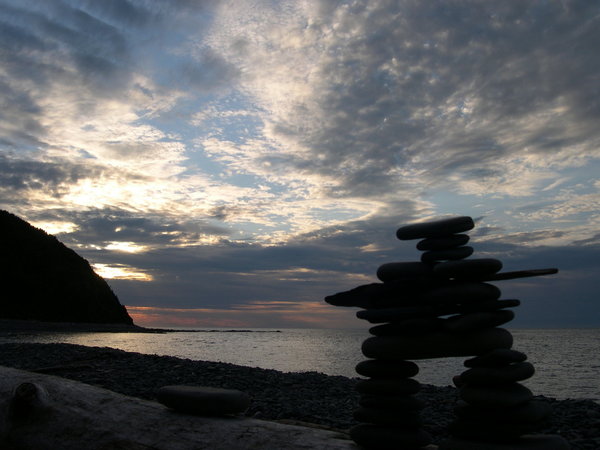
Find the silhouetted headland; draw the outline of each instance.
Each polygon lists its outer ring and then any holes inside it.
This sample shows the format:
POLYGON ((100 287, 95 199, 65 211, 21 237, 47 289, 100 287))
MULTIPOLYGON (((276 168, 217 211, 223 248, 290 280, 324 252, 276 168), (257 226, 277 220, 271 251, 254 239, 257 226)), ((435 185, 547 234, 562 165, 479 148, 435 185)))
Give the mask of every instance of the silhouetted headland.
POLYGON ((133 325, 133 320, 105 280, 95 273, 88 262, 74 251, 68 248, 55 237, 4 210, 0 210, 0 278, 2 289, 0 297, 0 319, 33 320, 47 322, 65 322, 76 323, 133 325))

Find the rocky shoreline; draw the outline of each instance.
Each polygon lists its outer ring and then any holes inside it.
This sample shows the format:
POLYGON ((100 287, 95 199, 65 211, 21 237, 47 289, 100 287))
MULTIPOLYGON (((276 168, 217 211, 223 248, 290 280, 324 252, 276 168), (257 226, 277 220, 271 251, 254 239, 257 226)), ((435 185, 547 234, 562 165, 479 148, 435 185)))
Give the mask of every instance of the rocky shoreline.
POLYGON ((278 333, 282 331, 278 330, 229 329, 225 330, 221 329, 189 329, 149 328, 136 325, 121 324, 101 323, 49 322, 29 320, 0 319, 0 333, 5 334, 16 335, 43 332, 88 333, 100 332, 105 333, 171 333, 184 332, 188 333, 193 332, 205 333, 212 332, 236 332, 259 333, 278 333))
MULTIPOLYGON (((274 370, 247 367, 224 363, 191 360, 172 357, 140 354, 109 348, 91 347, 69 344, 6 343, 0 345, 0 365, 63 377, 98 386, 127 395, 152 400, 156 400, 156 390, 162 386, 176 384, 201 385, 242 390, 252 397, 251 405, 245 414, 252 417, 289 423, 303 423, 308 425, 345 431, 356 423, 351 414, 358 404, 358 396, 354 389, 358 379, 326 375, 314 372, 285 373, 274 370)), ((554 413, 543 432, 561 435, 570 442, 573 450, 594 450, 600 448, 600 405, 592 400, 578 399, 558 400, 537 396, 551 403, 554 413)), ((423 412, 425 428, 437 442, 447 437, 446 428, 452 417, 452 409, 458 397, 456 388, 425 385, 418 395, 428 405, 423 412)))

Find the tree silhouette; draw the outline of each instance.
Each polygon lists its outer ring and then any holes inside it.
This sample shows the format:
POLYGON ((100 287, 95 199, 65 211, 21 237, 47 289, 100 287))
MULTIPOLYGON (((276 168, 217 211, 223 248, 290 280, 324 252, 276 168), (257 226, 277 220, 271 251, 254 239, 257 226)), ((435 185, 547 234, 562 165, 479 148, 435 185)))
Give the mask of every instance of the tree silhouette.
POLYGON ((52 236, 7 211, 0 210, 0 318, 62 322, 114 323, 133 324, 132 319, 104 279, 97 275, 86 260, 52 236))

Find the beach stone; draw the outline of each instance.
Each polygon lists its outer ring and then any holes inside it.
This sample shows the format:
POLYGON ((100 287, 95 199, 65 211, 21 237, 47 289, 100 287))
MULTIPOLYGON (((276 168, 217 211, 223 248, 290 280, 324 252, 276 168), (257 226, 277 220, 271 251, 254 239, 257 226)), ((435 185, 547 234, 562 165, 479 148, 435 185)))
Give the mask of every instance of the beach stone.
POLYGON ((423 251, 440 250, 444 250, 448 249, 462 246, 468 243, 470 238, 467 234, 452 234, 436 238, 429 238, 419 241, 416 246, 417 249, 423 251))
POLYGON ((464 314, 476 312, 490 312, 512 307, 517 307, 521 304, 520 300, 514 299, 507 299, 503 300, 498 300, 484 301, 465 305, 461 305, 460 312, 464 314))
POLYGON ((386 282, 397 280, 407 280, 405 279, 413 280, 417 278, 424 278, 431 277, 433 272, 431 266, 422 262, 394 262, 392 263, 387 263, 380 266, 377 270, 377 276, 381 281, 386 282))
POLYGON ((426 317, 422 318, 407 319, 397 322, 374 326, 369 329, 369 333, 376 336, 416 335, 428 333, 442 329, 445 322, 445 320, 437 317, 426 317))
POLYGON ((411 361, 398 360, 394 361, 378 360, 368 360, 358 363, 355 369, 358 374, 367 377, 413 377, 418 374, 419 370, 418 365, 411 361))
MULTIPOLYGON (((434 274, 441 277, 463 279, 478 279, 478 278, 497 273, 502 267, 502 262, 496 259, 490 258, 480 258, 476 259, 463 259, 455 261, 447 261, 436 265, 433 269, 434 274)), ((446 258, 449 259, 460 259, 458 258, 446 258)))
POLYGON ((376 336, 366 339, 362 345, 362 352, 367 357, 394 360, 409 360, 477 355, 486 353, 497 348, 511 348, 513 339, 511 333, 501 328, 491 328, 472 332, 459 334, 444 332, 436 332, 420 336, 376 336))
POLYGON ((354 419, 360 422, 387 425, 398 425, 404 428, 419 428, 423 423, 418 411, 404 411, 400 409, 396 410, 384 410, 362 407, 354 411, 353 415, 354 419))
POLYGON ((436 287, 422 294, 422 301, 428 304, 441 304, 456 303, 460 304, 478 302, 489 300, 496 300, 500 297, 501 293, 500 289, 491 284, 480 282, 449 282, 442 286, 436 287))
POLYGON ((526 387, 518 383, 512 383, 503 385, 491 386, 479 386, 466 384, 459 389, 460 398, 471 405, 485 407, 512 407, 526 402, 532 399, 533 395, 531 391, 526 387))
POLYGON ((492 350, 488 353, 469 359, 464 361, 464 366, 469 367, 499 367, 514 363, 519 363, 524 361, 528 358, 526 354, 512 349, 502 348, 492 350))
MULTIPOLYGON (((474 250, 471 246, 463 246, 450 249, 440 250, 435 250, 424 252, 421 256, 421 261, 424 263, 432 263, 437 261, 460 260, 468 257, 472 255, 474 250)), ((435 266, 434 268, 434 274, 435 272, 435 266)))
POLYGON ((534 366, 528 362, 520 362, 501 367, 476 367, 467 370, 460 375, 461 381, 470 385, 475 385, 488 386, 522 381, 531 378, 535 372, 534 366))
POLYGON ((408 450, 419 449, 431 443, 432 439, 430 435, 421 428, 411 429, 403 428, 396 426, 391 426, 371 424, 360 424, 351 428, 349 433, 351 438, 360 446, 367 449, 380 450, 408 450))
POLYGON ((424 402, 410 394, 406 395, 372 394, 361 394, 359 401, 359 405, 368 408, 374 408, 384 410, 406 410, 417 411, 422 409, 426 406, 424 402))
POLYGON ((200 386, 189 386, 174 385, 161 387, 157 392, 157 401, 172 409, 190 414, 213 416, 241 413, 247 409, 250 403, 250 399, 248 395, 243 392, 237 390, 200 386))
MULTIPOLYGON (((476 312, 483 312, 492 311, 519 306, 520 300, 496 300, 465 304, 440 304, 386 308, 371 309, 358 311, 356 315, 359 319, 363 319, 375 324, 389 322, 398 323, 415 319, 434 319, 443 316, 455 314, 464 314, 476 312)), ((407 335, 423 334, 425 333, 402 333, 407 335)))
POLYGON ((374 394, 405 395, 409 395, 417 393, 421 387, 420 383, 414 379, 410 378, 372 378, 365 380, 360 380, 356 385, 356 390, 362 394, 374 394))
POLYGON ((443 323, 444 329, 451 332, 464 332, 487 328, 495 327, 506 323, 512 320, 515 315, 513 311, 509 310, 498 310, 500 311, 482 312, 477 312, 453 316, 446 319, 443 323))
POLYGON ((449 433, 454 436, 486 442, 510 443, 516 440, 523 435, 537 431, 539 427, 533 423, 515 423, 509 424, 493 422, 473 421, 459 419, 451 423, 448 427, 449 433))
POLYGON ((398 321, 402 321, 408 319, 424 317, 434 317, 437 315, 435 311, 432 307, 424 306, 415 306, 413 307, 399 307, 395 308, 373 309, 361 310, 356 313, 357 318, 365 320, 371 323, 380 323, 398 321))
POLYGON ((493 407, 491 408, 482 408, 471 405, 463 401, 459 401, 454 409, 455 414, 460 418, 472 420, 479 420, 491 422, 513 423, 514 422, 542 422, 551 415, 552 409, 548 403, 536 400, 532 400, 514 407, 504 408, 493 407))
POLYGON ((435 238, 442 237, 453 234, 460 233, 470 230, 475 226, 471 217, 463 216, 458 217, 453 217, 434 221, 411 224, 400 227, 396 233, 397 238, 401 240, 409 240, 421 238, 435 238))
POLYGON ((482 442, 454 437, 443 442, 439 445, 438 450, 570 450, 570 446, 566 440, 560 436, 556 435, 524 435, 508 444, 504 443, 488 443, 482 444, 482 442))
POLYGON ((452 381, 455 387, 459 388, 462 387, 465 383, 461 380, 460 375, 455 375, 452 377, 452 381))
POLYGON ((535 423, 514 423, 510 424, 494 422, 473 421, 460 419, 453 422, 448 426, 448 430, 451 435, 464 438, 477 440, 485 442, 495 442, 508 443, 514 441, 523 435, 537 431, 539 428, 535 423))

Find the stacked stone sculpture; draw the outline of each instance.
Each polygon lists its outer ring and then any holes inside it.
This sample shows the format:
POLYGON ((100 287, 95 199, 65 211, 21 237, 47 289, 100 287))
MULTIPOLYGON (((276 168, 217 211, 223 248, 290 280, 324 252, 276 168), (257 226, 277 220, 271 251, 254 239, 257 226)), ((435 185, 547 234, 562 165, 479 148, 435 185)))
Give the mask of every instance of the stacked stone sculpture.
POLYGON ((333 305, 361 307, 356 316, 376 325, 368 330, 372 336, 364 341, 361 352, 369 359, 358 364, 355 371, 367 378, 356 385, 360 395, 360 408, 353 414, 360 424, 351 429, 350 434, 356 443, 366 449, 415 449, 430 448, 431 438, 423 429, 420 414, 423 404, 414 396, 421 386, 414 378, 420 370, 414 360, 448 357, 474 357, 464 362, 468 369, 453 380, 460 390, 461 401, 456 407, 456 419, 450 426, 451 439, 441 444, 440 450, 497 449, 532 449, 561 450, 570 448, 559 436, 527 435, 540 427, 550 410, 546 404, 532 400, 533 393, 519 382, 533 376, 534 368, 523 353, 511 349, 514 339, 509 331, 498 327, 514 319, 514 312, 508 308, 519 306, 520 300, 500 299, 501 289, 488 282, 556 273, 556 268, 499 273, 503 263, 493 258, 466 259, 473 254, 473 247, 466 246, 470 237, 464 233, 475 227, 471 217, 454 217, 438 221, 407 225, 398 229, 396 235, 401 240, 420 239, 416 249, 423 251, 420 261, 387 263, 379 267, 376 275, 382 283, 374 283, 326 297, 325 301, 333 305))

